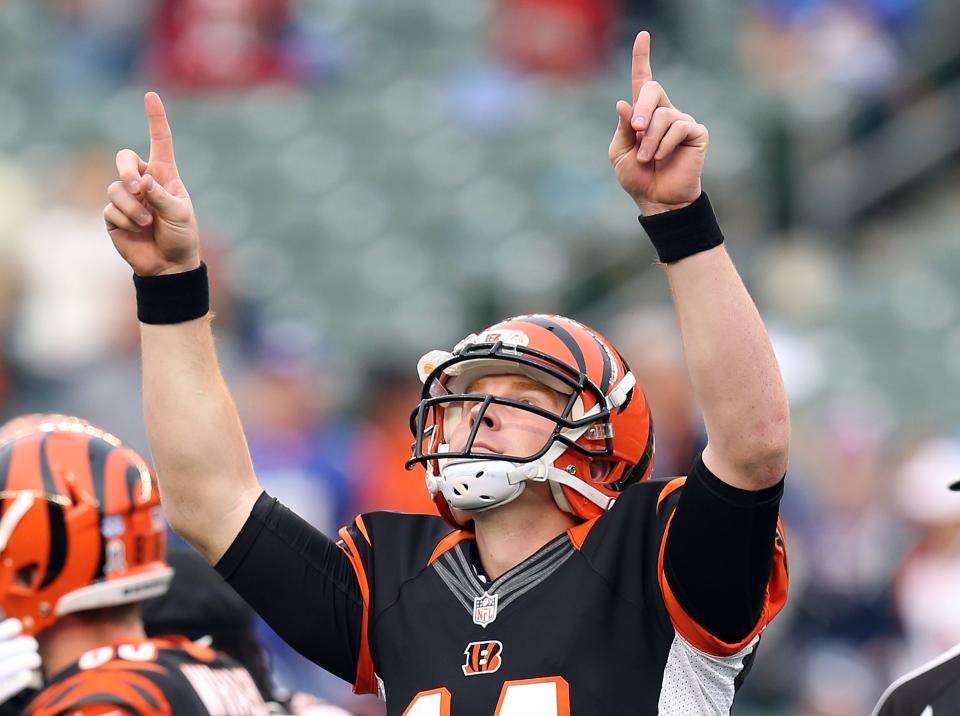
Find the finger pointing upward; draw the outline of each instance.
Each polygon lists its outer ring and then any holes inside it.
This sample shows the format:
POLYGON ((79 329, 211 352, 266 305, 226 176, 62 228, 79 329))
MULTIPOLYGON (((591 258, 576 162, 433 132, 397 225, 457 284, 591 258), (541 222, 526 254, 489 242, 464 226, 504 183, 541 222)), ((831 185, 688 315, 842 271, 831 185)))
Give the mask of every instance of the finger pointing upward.
POLYGON ((163 104, 158 94, 154 92, 148 92, 144 98, 144 104, 147 117, 150 136, 150 151, 149 160, 150 164, 157 162, 175 165, 175 161, 172 135, 163 104))
POLYGON ((651 38, 648 31, 641 31, 636 37, 633 48, 632 63, 632 103, 636 104, 641 89, 644 84, 652 79, 652 70, 650 60, 650 52, 651 38))

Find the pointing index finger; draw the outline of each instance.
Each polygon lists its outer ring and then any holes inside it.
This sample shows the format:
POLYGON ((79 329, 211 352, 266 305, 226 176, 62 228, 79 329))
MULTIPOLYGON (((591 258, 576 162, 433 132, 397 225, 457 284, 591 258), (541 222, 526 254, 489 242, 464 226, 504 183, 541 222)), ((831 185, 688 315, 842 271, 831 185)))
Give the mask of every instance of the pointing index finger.
POLYGON ((653 78, 650 60, 650 51, 651 39, 648 31, 641 31, 637 36, 633 45, 632 64, 632 100, 635 105, 642 86, 653 78))
POLYGON ((157 92, 148 92, 144 98, 144 104, 147 117, 150 137, 150 147, 149 162, 163 162, 171 164, 175 163, 172 133, 167 118, 163 104, 157 92))

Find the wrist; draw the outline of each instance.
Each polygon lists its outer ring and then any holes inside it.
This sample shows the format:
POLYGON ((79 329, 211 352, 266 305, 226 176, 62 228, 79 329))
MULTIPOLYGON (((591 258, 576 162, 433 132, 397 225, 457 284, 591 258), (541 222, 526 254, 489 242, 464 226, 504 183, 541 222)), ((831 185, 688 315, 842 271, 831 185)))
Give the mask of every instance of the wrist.
POLYGON ((665 264, 673 263, 689 256, 709 250, 723 243, 724 238, 706 193, 701 193, 696 200, 682 207, 657 214, 640 216, 639 221, 656 249, 660 261, 665 264))
POLYGON ((198 256, 194 258, 194 259, 180 263, 172 264, 157 272, 154 276, 163 276, 189 272, 200 268, 202 262, 198 256))
POLYGON ((209 312, 209 289, 206 266, 200 261, 195 269, 147 276, 134 275, 133 279, 136 289, 138 318, 141 323, 158 325, 182 323, 200 318, 209 312))
POLYGON ((635 202, 642 216, 647 217, 656 215, 684 208, 693 203, 692 201, 675 204, 667 204, 647 202, 640 199, 635 198, 635 202))

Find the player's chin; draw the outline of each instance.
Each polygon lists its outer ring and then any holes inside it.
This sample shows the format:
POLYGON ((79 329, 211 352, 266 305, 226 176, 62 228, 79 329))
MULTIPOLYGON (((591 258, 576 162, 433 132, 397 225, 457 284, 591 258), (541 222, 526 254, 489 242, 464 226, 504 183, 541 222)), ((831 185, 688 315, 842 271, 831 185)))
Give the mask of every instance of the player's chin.
POLYGON ((449 508, 455 521, 462 526, 466 526, 474 519, 474 513, 469 511, 463 510, 452 506, 448 504, 449 508))

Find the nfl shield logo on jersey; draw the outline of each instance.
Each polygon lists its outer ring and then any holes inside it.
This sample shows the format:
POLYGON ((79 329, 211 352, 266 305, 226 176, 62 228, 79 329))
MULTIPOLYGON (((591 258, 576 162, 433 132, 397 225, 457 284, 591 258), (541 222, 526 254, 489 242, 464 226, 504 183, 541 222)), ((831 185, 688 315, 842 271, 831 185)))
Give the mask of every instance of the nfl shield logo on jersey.
POLYGON ((487 624, 491 623, 497 618, 498 594, 490 595, 487 592, 474 599, 473 622, 478 625, 485 628, 487 624))

